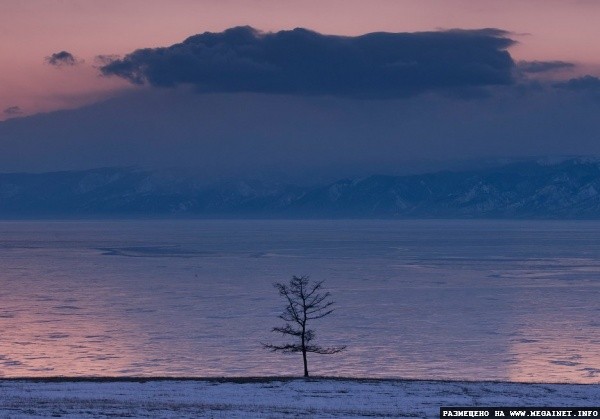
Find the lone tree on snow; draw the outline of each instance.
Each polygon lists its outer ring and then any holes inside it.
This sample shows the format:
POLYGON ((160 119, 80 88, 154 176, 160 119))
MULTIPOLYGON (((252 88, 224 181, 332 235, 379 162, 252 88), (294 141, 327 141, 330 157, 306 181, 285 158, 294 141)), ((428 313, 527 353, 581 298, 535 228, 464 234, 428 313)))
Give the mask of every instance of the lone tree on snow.
POLYGON ((278 317, 284 321, 285 325, 281 327, 274 327, 271 331, 280 333, 285 336, 291 336, 295 338, 293 343, 279 345, 262 343, 265 348, 274 352, 292 353, 301 352, 303 357, 304 371, 304 377, 308 377, 307 353, 328 354, 333 354, 343 351, 347 346, 322 347, 314 344, 315 332, 307 327, 310 321, 320 319, 327 316, 333 312, 331 296, 329 292, 323 292, 322 287, 323 281, 310 283, 308 276, 293 276, 288 284, 278 283, 274 284, 279 293, 286 301, 286 306, 283 312, 278 317))

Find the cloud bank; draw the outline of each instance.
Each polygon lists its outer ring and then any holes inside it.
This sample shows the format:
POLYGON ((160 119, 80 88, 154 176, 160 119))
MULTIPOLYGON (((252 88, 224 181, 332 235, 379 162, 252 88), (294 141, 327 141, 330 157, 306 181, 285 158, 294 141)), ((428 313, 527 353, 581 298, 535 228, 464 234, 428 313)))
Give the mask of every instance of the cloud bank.
POLYGON ((482 100, 459 100, 443 95, 420 95, 398 100, 357 100, 345 97, 250 94, 197 94, 192 88, 172 89, 137 89, 121 97, 79 109, 11 119, 0 123, 0 171, 43 171, 115 166, 189 168, 205 175, 207 180, 222 177, 252 178, 263 172, 275 173, 278 180, 288 176, 301 181, 321 178, 333 180, 345 177, 404 173, 416 165, 436 168, 435 162, 513 157, 566 155, 600 155, 600 103, 588 92, 559 89, 520 90, 511 88, 482 100))
POLYGON ((197 91, 211 93, 238 93, 243 92, 300 95, 325 95, 361 98, 395 98, 406 97, 429 91, 455 91, 491 86, 512 84, 515 64, 506 49, 515 43, 504 30, 492 29, 405 33, 371 33, 355 37, 326 35, 300 28, 272 33, 264 33, 247 26, 232 28, 220 33, 205 33, 192 36, 181 43, 167 47, 140 49, 100 67, 102 74, 122 77, 132 83, 163 87, 193 85, 197 91))

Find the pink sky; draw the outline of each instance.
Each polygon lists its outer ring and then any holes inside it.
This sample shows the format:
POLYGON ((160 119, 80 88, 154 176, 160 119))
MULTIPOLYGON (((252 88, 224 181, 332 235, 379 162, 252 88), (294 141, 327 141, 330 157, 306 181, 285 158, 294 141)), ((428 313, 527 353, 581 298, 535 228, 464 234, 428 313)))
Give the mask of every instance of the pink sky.
POLYGON ((406 32, 453 28, 472 28, 495 27, 514 32, 519 44, 510 50, 515 60, 562 60, 576 62, 580 68, 575 72, 597 74, 600 67, 600 1, 590 0, 357 0, 321 0, 297 1, 275 0, 162 0, 129 0, 111 1, 77 0, 0 0, 0 52, 3 58, 0 80, 0 112, 10 106, 19 106, 25 114, 79 106, 98 100, 128 86, 123 80, 100 78, 94 67, 94 56, 101 54, 124 54, 138 48, 171 45, 199 32, 223 30, 236 25, 250 25, 266 31, 304 27, 324 33, 354 35, 375 31, 406 32), (76 68, 54 68, 44 63, 44 57, 63 49, 86 61, 76 68))

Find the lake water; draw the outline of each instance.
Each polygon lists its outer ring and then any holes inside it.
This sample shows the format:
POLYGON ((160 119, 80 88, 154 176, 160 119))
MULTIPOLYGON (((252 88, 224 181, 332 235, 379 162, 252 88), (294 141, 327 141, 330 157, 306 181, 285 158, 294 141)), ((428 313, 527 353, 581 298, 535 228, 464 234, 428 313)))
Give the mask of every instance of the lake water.
POLYGON ((302 374, 301 356, 268 353, 259 343, 281 341, 271 331, 284 304, 271 284, 304 274, 324 282, 336 301, 337 311, 314 325, 321 344, 348 345, 343 354, 309 356, 309 368, 313 374, 344 376, 600 383, 600 222, 525 221, 182 221, 0 222, 0 375, 5 377, 75 375, 253 376, 302 374))

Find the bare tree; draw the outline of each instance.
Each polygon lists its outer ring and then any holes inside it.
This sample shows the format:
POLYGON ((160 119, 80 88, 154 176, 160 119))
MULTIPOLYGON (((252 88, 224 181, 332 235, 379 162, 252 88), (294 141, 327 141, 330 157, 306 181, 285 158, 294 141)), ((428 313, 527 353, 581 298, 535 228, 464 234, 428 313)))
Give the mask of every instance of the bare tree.
POLYGON ((294 342, 280 345, 262 343, 265 348, 274 352, 293 353, 302 352, 305 378, 309 376, 307 362, 307 353, 328 354, 334 354, 343 351, 347 346, 340 346, 324 347, 314 344, 315 332, 308 328, 308 323, 327 316, 334 311, 332 307, 334 303, 329 292, 323 292, 322 287, 323 281, 317 282, 311 284, 308 276, 293 276, 288 284, 278 283, 274 284, 280 295, 286 299, 286 306, 283 313, 278 316, 286 323, 281 327, 274 327, 271 331, 296 338, 294 342))

